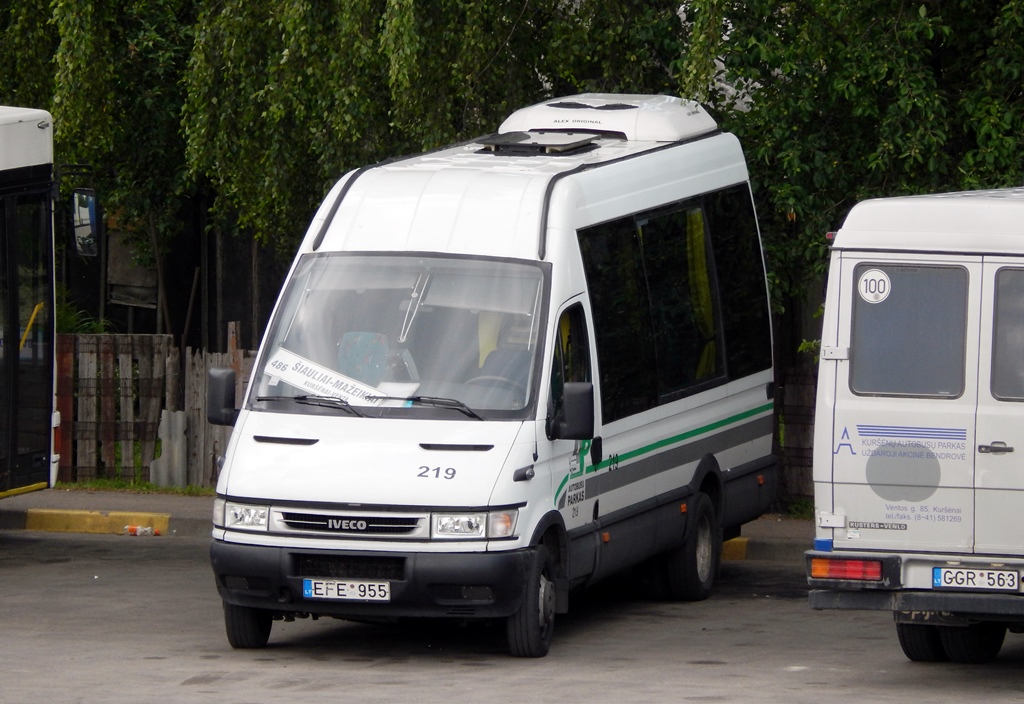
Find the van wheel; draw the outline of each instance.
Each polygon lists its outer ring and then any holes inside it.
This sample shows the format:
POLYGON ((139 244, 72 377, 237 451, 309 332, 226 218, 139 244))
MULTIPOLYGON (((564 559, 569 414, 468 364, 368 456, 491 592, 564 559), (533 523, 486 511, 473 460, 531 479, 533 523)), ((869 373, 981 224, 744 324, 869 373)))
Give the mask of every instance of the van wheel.
POLYGON ((268 642, 272 626, 272 617, 270 612, 264 610, 229 604, 225 601, 223 605, 224 611, 225 627, 228 640, 232 647, 238 649, 253 649, 265 647, 268 642))
POLYGON ((1002 646, 1006 632, 1006 626, 1000 623, 988 622, 969 624, 967 627, 945 626, 939 627, 940 636, 946 654, 950 660, 956 663, 977 664, 990 662, 997 656, 1002 646))
POLYGON ((540 544, 533 552, 526 581, 523 600, 518 610, 507 619, 507 636, 510 653, 517 657, 542 657, 547 654, 553 637, 555 610, 555 601, 554 566, 547 548, 540 544))
POLYGON ((722 545, 722 531, 717 521, 712 501, 705 493, 696 493, 689 502, 687 528, 683 545, 667 556, 667 583, 670 598, 677 600, 696 601, 705 599, 710 595, 718 572, 722 545))
POLYGON ((896 623, 897 634, 900 645, 906 657, 911 661, 926 662, 942 662, 948 659, 942 643, 942 639, 937 626, 921 624, 896 623))

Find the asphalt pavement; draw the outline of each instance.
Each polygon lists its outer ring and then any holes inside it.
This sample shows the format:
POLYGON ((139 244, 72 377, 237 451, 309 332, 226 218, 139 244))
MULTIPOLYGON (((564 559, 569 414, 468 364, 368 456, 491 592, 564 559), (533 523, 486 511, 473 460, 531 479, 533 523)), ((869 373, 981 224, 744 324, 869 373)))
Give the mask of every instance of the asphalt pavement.
MULTIPOLYGON (((0 499, 0 529, 59 531, 64 532, 126 534, 126 527, 131 532, 156 535, 162 537, 210 537, 213 502, 213 496, 190 496, 162 493, 142 493, 72 489, 47 489, 0 499)), ((744 525, 740 537, 726 542, 723 548, 723 560, 762 560, 802 562, 804 552, 813 546, 814 530, 812 521, 769 514, 744 525)))

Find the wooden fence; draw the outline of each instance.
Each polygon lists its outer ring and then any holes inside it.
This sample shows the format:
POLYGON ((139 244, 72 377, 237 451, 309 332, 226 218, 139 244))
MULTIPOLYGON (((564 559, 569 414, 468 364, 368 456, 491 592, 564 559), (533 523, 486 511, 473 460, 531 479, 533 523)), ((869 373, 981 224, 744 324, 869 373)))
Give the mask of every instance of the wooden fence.
POLYGON ((199 486, 215 486, 218 474, 220 457, 224 456, 231 431, 230 427, 211 425, 206 418, 206 383, 209 368, 230 367, 236 371, 236 407, 239 407, 252 370, 255 352, 239 349, 238 344, 238 323, 230 323, 228 327, 228 353, 213 353, 187 348, 186 355, 184 397, 185 401, 188 468, 188 483, 199 486))
POLYGON ((64 482, 100 477, 149 480, 148 468, 156 453, 158 425, 162 409, 178 409, 179 359, 170 335, 78 335, 58 334, 57 339, 57 408, 62 418, 58 451, 60 455, 58 478, 64 482))
POLYGON ((217 365, 234 367, 238 381, 236 396, 239 402, 251 371, 254 352, 237 349, 237 323, 229 325, 229 353, 220 354, 186 351, 183 371, 179 352, 170 335, 57 335, 57 409, 62 417, 57 450, 60 455, 58 480, 72 482, 101 477, 150 482, 152 463, 167 443, 184 442, 187 461, 187 484, 212 487, 217 480, 218 459, 224 452, 231 428, 211 426, 206 420, 206 370, 217 365), (186 419, 184 438, 158 437, 161 419, 169 413, 185 413, 186 419))

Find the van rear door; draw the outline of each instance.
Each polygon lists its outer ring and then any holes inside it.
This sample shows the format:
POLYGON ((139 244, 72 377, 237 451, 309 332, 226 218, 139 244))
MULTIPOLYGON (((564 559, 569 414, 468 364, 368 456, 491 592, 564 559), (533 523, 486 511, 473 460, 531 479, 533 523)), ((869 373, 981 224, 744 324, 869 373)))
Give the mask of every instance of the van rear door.
MULTIPOLYGON (((839 291, 830 291, 831 306, 839 308, 834 340, 823 340, 822 360, 835 360, 836 374, 824 374, 823 379, 835 378, 832 428, 833 512, 846 517, 846 531, 835 530, 834 546, 839 549, 913 550, 971 552, 974 542, 975 490, 974 483, 975 414, 978 402, 978 350, 982 257, 841 252, 839 291)), ((990 437, 1012 442, 1011 434, 990 437)))
POLYGON ((978 390, 977 439, 975 447, 976 489, 975 506, 976 522, 975 552, 1024 555, 1024 464, 1024 262, 1020 258, 986 257, 984 268, 984 297, 981 318, 980 368, 978 390))

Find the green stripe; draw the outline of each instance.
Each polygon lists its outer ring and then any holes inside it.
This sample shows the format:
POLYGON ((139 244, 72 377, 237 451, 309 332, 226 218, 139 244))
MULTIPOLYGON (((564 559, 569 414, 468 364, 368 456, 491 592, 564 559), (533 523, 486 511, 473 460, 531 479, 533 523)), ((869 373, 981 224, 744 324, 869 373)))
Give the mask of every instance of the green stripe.
MULTIPOLYGON (((614 461, 619 464, 643 455, 721 428, 773 409, 774 405, 769 403, 764 405, 692 430, 656 442, 629 452, 619 454, 614 461)), ((597 464, 585 468, 585 474, 595 472, 610 466, 614 463, 611 459, 607 459, 597 464)))
MULTIPOLYGON (((613 461, 618 464, 664 448, 722 428, 774 409, 774 403, 767 403, 761 406, 740 413, 735 415, 653 443, 629 452, 619 454, 614 460, 607 459, 595 465, 591 465, 585 468, 584 475, 596 472, 612 465, 613 461)), ((568 473, 560 483, 554 497, 554 504, 557 505, 558 500, 569 480, 568 473)))
POLYGON ((554 505, 558 506, 557 505, 558 498, 564 490, 569 480, 569 476, 567 473, 566 475, 559 485, 554 496, 554 505))

